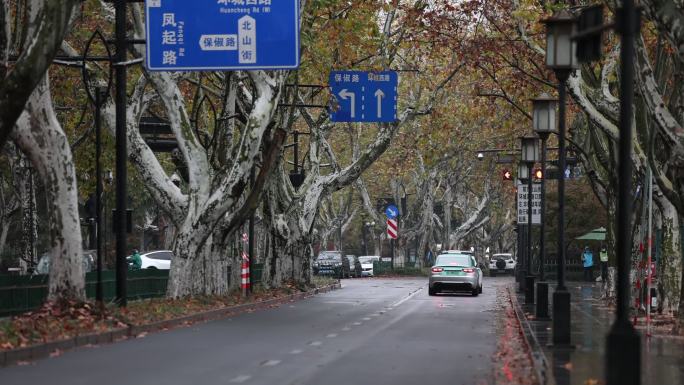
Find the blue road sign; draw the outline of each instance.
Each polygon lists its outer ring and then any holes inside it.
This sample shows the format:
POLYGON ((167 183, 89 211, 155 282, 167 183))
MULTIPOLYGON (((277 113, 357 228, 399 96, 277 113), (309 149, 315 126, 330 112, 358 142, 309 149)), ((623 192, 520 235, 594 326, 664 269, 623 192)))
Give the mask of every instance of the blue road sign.
POLYGON ((388 219, 394 219, 398 216, 399 212, 398 208, 394 205, 388 205, 386 208, 385 212, 388 219))
POLYGON ((146 0, 147 68, 151 70, 175 71, 229 70, 274 69, 290 69, 299 67, 299 0, 293 0, 146 0))
POLYGON ((331 71, 329 78, 329 85, 335 100, 330 109, 330 114, 332 122, 393 122, 397 120, 397 96, 398 74, 393 71, 373 72, 351 71, 331 71))

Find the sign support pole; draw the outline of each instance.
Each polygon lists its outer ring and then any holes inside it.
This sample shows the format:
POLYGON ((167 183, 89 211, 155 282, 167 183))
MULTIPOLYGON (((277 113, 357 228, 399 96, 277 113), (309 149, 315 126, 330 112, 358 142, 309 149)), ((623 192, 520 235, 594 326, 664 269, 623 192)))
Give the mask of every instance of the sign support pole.
POLYGON ((117 0, 115 6, 115 23, 116 57, 115 70, 116 88, 115 92, 116 144, 116 225, 116 301, 121 308, 127 306, 127 290, 126 285, 128 265, 126 260, 127 246, 127 222, 126 218, 127 190, 127 149, 126 126, 126 111, 127 103, 126 84, 127 70, 125 65, 127 44, 126 39, 126 0, 117 0))
POLYGON ((527 241, 527 250, 526 267, 525 269, 527 274, 525 278, 525 304, 534 304, 534 287, 535 277, 532 272, 532 227, 533 223, 532 218, 532 202, 534 194, 533 187, 533 179, 532 175, 533 163, 527 163, 529 177, 527 183, 528 187, 527 196, 527 220, 528 224, 527 241))

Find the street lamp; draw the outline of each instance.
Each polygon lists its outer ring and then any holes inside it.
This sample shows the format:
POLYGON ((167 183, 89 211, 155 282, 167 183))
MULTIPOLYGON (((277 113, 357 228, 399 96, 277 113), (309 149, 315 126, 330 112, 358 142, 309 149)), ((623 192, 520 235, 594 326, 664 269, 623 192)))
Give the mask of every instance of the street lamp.
MULTIPOLYGON (((524 292, 525 288, 525 278, 527 274, 525 269, 526 265, 526 249, 525 245, 526 239, 525 235, 528 228, 523 219, 518 216, 517 224, 519 229, 518 234, 518 253, 520 257, 516 267, 518 269, 516 277, 519 292, 524 292)), ((528 168, 524 162, 518 162, 517 177, 518 180, 517 188, 521 190, 521 185, 527 182, 530 177, 530 173, 528 168)), ((518 201, 516 210, 519 212, 521 203, 520 200, 520 193, 517 194, 518 201)))
POLYGON ((525 164, 527 168, 527 224, 528 228, 527 237, 527 250, 525 270, 527 274, 525 277, 525 300, 526 304, 530 304, 534 303, 534 282, 535 278, 532 272, 532 211, 533 185, 532 170, 535 164, 539 159, 539 139, 535 136, 524 136, 520 138, 521 146, 521 163, 525 164))
POLYGON ((536 98, 532 99, 533 107, 533 128, 542 141, 541 152, 541 165, 542 175, 540 188, 541 192, 540 211, 541 220, 540 225, 540 243, 539 266, 539 281, 536 286, 537 290, 536 295, 537 300, 536 305, 536 319, 548 319, 548 284, 545 280, 545 268, 544 264, 545 258, 545 191, 547 141, 550 134, 556 132, 556 111, 558 100, 549 96, 548 94, 544 93, 536 98))
MULTIPOLYGON (((566 170, 565 137, 565 121, 566 83, 571 72, 577 68, 576 51, 576 44, 571 38, 576 29, 575 19, 569 11, 561 10, 553 16, 545 20, 547 40, 546 55, 546 66, 553 70, 558 81, 559 105, 559 122, 558 126, 559 158, 558 162, 559 170, 566 170)), ((565 214, 564 206, 565 200, 565 178, 561 173, 558 183, 558 240, 557 244, 558 272, 558 283, 553 295, 553 344, 558 345, 569 345, 571 340, 570 327, 570 294, 565 286, 565 214)))

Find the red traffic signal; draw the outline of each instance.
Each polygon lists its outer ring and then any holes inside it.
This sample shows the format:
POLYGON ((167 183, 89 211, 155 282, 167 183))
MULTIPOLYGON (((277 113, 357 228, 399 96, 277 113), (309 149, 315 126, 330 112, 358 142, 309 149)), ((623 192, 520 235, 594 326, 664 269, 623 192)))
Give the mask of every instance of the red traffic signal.
POLYGON ((503 180, 512 180, 512 174, 510 170, 505 169, 503 172, 503 180))
POLYGON ((534 174, 533 174, 535 179, 538 180, 542 180, 543 178, 543 171, 541 168, 538 168, 534 169, 534 174))

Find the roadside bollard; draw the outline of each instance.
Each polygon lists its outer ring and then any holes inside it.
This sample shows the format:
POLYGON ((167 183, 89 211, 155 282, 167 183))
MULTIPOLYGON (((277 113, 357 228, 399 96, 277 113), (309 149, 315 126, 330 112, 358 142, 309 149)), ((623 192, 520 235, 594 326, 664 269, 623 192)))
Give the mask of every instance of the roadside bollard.
POLYGON ((536 277, 532 275, 527 275, 525 278, 525 287, 524 291, 525 297, 525 304, 529 305, 533 305, 535 302, 535 281, 536 277))
POLYGON ((241 278, 241 284, 243 298, 247 296, 250 285, 249 274, 249 259, 244 251, 242 254, 241 278))
POLYGON ((549 318, 548 309, 549 302, 548 299, 548 282, 537 282, 536 309, 536 318, 538 319, 545 320, 549 318))

